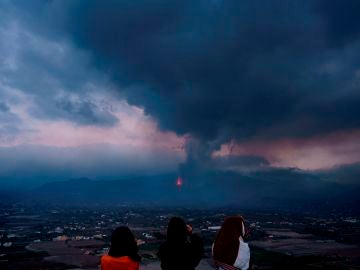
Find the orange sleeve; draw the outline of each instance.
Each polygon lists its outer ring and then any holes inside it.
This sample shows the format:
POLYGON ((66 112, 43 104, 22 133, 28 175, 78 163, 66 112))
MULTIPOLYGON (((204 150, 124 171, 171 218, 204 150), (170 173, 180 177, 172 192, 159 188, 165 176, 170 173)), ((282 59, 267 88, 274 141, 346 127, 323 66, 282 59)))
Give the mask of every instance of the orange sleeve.
POLYGON ((107 255, 104 255, 101 259, 101 270, 139 270, 139 264, 140 263, 132 261, 129 257, 112 258, 107 255))

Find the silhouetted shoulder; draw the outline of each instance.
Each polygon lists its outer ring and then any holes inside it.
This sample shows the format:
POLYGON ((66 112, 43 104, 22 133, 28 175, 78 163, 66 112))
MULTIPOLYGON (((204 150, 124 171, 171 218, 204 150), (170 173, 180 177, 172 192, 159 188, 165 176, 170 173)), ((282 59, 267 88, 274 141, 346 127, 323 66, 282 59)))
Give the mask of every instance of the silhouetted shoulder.
POLYGON ((202 239, 199 236, 193 235, 191 237, 191 241, 181 244, 180 243, 174 244, 166 242, 161 245, 159 249, 158 256, 161 261, 161 268, 164 270, 179 270, 177 269, 186 270, 193 270, 199 263, 203 256, 204 251, 202 239))

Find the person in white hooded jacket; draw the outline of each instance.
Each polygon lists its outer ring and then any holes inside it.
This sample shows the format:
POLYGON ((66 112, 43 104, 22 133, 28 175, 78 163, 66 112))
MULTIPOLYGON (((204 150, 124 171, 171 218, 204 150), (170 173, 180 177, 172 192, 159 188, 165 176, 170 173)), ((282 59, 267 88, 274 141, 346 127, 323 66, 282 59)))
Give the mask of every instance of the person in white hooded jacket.
POLYGON ((216 237, 215 241, 213 245, 213 257, 216 269, 221 270, 236 270, 238 269, 245 270, 249 269, 250 259, 250 250, 248 244, 244 241, 245 231, 245 225, 243 217, 239 216, 232 216, 227 218, 226 218, 223 224, 216 237))

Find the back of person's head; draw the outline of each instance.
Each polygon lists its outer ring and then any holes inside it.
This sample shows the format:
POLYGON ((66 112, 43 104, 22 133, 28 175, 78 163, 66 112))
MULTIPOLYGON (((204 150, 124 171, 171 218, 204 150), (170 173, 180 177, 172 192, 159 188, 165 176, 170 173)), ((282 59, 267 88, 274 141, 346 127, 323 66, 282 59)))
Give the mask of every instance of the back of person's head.
POLYGON ((128 227, 124 226, 120 227, 119 227, 113 231, 111 238, 111 245, 109 250, 108 255, 115 257, 129 256, 132 260, 136 261, 140 261, 140 257, 138 254, 138 249, 136 241, 134 236, 128 227))
POLYGON ((167 230, 167 240, 172 243, 185 243, 187 238, 188 233, 186 224, 184 220, 178 217, 172 217, 169 222, 167 230))
POLYGON ((240 236, 244 237, 245 233, 244 220, 241 216, 233 216, 226 218, 222 226, 217 235, 214 243, 213 252, 213 256, 216 261, 220 261, 229 265, 233 265, 237 257, 238 252, 240 244, 239 240, 240 236))

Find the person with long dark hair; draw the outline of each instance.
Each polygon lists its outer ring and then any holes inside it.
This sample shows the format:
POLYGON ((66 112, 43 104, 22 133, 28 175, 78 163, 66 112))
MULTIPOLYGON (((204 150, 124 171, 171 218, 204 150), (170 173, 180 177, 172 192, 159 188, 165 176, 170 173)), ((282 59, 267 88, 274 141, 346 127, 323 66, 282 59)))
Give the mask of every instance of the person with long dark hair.
POLYGON ((178 217, 174 217, 170 219, 167 230, 167 238, 166 242, 161 245, 159 249, 158 256, 161 261, 161 266, 162 270, 194 270, 199 263, 203 255, 204 251, 202 239, 198 236, 192 233, 192 227, 184 222, 184 220, 178 217))
POLYGON ((107 255, 102 256, 101 261, 101 270, 139 270, 139 265, 141 258, 138 254, 138 249, 136 241, 134 236, 128 227, 122 226, 114 230, 111 237, 111 243, 109 251, 107 255))
POLYGON ((225 219, 223 224, 216 237, 213 247, 213 256, 216 269, 221 270, 234 270, 238 269, 245 270, 249 269, 250 257, 250 250, 248 244, 244 242, 245 233, 245 223, 243 217, 239 216, 233 216, 225 219))

